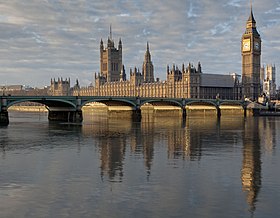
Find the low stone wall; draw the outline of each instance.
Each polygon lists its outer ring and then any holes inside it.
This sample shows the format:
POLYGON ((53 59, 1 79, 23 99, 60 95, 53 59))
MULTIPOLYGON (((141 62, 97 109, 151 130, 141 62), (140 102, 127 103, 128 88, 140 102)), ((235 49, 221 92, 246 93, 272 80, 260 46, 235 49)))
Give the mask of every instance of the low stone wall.
MULTIPOLYGON (((200 115, 209 116, 215 116, 217 115, 217 111, 215 107, 211 106, 205 106, 200 105, 198 106, 187 106, 187 117, 189 114, 189 116, 193 115, 194 116, 202 116, 200 115)), ((238 115, 243 116, 244 114, 243 108, 239 106, 222 106, 224 105, 220 106, 221 112, 221 116, 226 115, 238 115)))
MULTIPOLYGON (((158 116, 181 116, 182 112, 181 108, 174 106, 158 106, 146 105, 141 107, 141 111, 142 115, 148 114, 152 114, 158 116)), ((82 108, 83 111, 88 112, 102 112, 108 114, 120 116, 126 116, 133 112, 131 107, 121 106, 112 106, 108 107, 104 105, 95 105, 93 106, 86 106, 82 108)), ((211 106, 203 105, 192 105, 186 107, 187 112, 187 116, 215 116, 217 115, 217 111, 215 107, 211 106)), ((239 106, 221 106, 221 112, 222 116, 225 115, 239 115, 243 116, 244 114, 243 108, 239 106)))

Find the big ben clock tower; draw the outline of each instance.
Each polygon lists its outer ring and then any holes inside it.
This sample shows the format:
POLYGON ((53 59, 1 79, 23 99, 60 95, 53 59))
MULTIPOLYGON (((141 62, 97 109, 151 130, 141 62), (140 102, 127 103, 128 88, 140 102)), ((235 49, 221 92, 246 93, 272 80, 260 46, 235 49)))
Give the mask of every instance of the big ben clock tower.
POLYGON ((241 45, 242 59, 242 84, 243 88, 242 91, 244 96, 252 100, 256 100, 260 94, 260 70, 261 48, 261 39, 259 34, 256 28, 256 22, 253 15, 252 6, 251 9, 251 13, 247 22, 246 26, 246 30, 242 37, 241 45))

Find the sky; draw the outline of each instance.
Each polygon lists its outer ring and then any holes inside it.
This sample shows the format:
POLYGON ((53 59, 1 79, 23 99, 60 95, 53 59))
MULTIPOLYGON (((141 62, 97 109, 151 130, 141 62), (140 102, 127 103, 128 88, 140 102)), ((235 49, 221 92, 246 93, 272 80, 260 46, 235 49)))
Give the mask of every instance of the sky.
MULTIPOLYGON (((106 42, 111 24, 113 36, 116 45, 121 37, 123 44, 123 63, 128 74, 130 68, 136 67, 141 69, 148 40, 156 77, 166 81, 166 66, 176 64, 180 69, 182 64, 192 62, 195 67, 200 60, 203 73, 227 74, 234 72, 241 74, 241 36, 245 32, 246 22, 250 14, 250 0, 155 0, 151 1, 141 0, 21 0, 0 0, 0 85, 22 84, 37 87, 42 87, 50 84, 51 78, 70 78, 72 86, 78 78, 82 86, 88 86, 93 80, 94 72, 99 72, 99 49, 101 37, 106 42)), ((253 0, 253 11, 262 40, 261 64, 276 64, 276 75, 280 59, 280 0, 253 0)), ((277 75, 276 80, 280 85, 280 76, 277 75)))

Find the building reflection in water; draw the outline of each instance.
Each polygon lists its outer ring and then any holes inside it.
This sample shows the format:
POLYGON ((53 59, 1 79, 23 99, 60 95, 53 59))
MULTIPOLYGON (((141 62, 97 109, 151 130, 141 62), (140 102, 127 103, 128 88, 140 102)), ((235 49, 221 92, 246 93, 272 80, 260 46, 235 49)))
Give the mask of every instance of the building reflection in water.
POLYGON ((178 154, 180 149, 185 149, 182 143, 185 141, 185 130, 182 126, 182 122, 178 116, 173 119, 165 116, 154 116, 150 114, 143 115, 141 122, 133 122, 130 118, 109 117, 105 114, 98 114, 94 113, 90 114, 85 114, 86 118, 83 127, 83 135, 93 136, 96 140, 96 147, 98 147, 100 156, 100 167, 102 180, 104 177, 105 173, 107 173, 110 181, 116 181, 121 182, 123 177, 123 168, 126 152, 131 152, 137 157, 143 158, 147 173, 147 180, 149 178, 151 171, 154 155, 154 146, 158 146, 157 142, 168 140, 168 153, 174 153, 173 149, 178 149, 178 154), (127 145, 131 145, 128 149, 127 145))
POLYGON ((161 116, 145 115, 140 122, 133 122, 131 119, 109 118, 105 116, 93 116, 94 122, 90 121, 83 126, 83 135, 90 135, 99 140, 94 140, 99 151, 100 157, 100 167, 102 180, 106 174, 110 181, 118 182, 122 182, 124 174, 124 164, 126 153, 132 153, 135 158, 143 158, 148 180, 152 171, 155 149, 159 149, 160 144, 157 142, 166 142, 167 146, 167 155, 168 159, 173 160, 180 159, 194 161, 199 161, 209 151, 211 155, 216 152, 221 152, 221 149, 230 149, 222 151, 231 152, 232 146, 237 145, 243 145, 243 157, 241 173, 242 188, 246 195, 247 202, 251 211, 255 211, 257 199, 261 186, 261 148, 268 152, 273 152, 275 144, 275 131, 276 127, 274 122, 268 118, 255 118, 251 117, 244 120, 244 117, 219 120, 211 117, 203 118, 193 118, 182 120, 178 117, 171 118, 167 116, 161 116))
MULTIPOLYGON (((194 118, 182 120, 180 116, 169 117, 163 112, 156 115, 150 114, 144 114, 142 118, 141 122, 134 122, 130 119, 110 118, 104 114, 99 115, 93 114, 86 118, 89 121, 83 125, 83 134, 90 135, 97 138, 97 146, 100 151, 101 171, 102 179, 105 173, 109 174, 109 180, 122 181, 124 160, 127 149, 137 157, 143 158, 147 173, 147 179, 151 172, 154 155, 154 146, 160 146, 157 142, 166 142, 168 159, 172 160, 181 159, 187 159, 193 161, 197 160, 199 161, 202 155, 203 148, 209 150, 207 140, 214 138, 217 143, 221 144, 230 139, 231 141, 240 140, 240 136, 227 131, 228 127, 231 129, 236 127, 236 130, 240 128, 240 121, 218 121, 215 117, 199 118, 194 118), (130 145, 129 149, 126 145, 130 145)), ((209 149, 219 150, 220 146, 216 146, 209 149)))
POLYGON ((109 180, 122 181, 124 161, 128 143, 130 152, 137 156, 143 157, 145 166, 147 171, 147 178, 150 176, 154 155, 154 146, 161 146, 156 143, 166 141, 167 145, 167 151, 168 159, 172 160, 181 159, 188 159, 192 161, 198 160, 199 161, 202 155, 203 149, 208 149, 207 139, 214 138, 218 146, 210 148, 216 150, 220 149, 219 145, 230 139, 231 141, 240 140, 240 136, 236 134, 232 134, 232 131, 226 131, 234 128, 239 129, 241 124, 240 120, 230 121, 217 120, 215 117, 199 118, 193 118, 182 120, 180 116, 172 117, 171 118, 164 113, 159 113, 155 116, 152 114, 144 114, 142 118, 141 122, 134 122, 130 119, 115 118, 100 114, 93 113, 85 116, 89 116, 84 120, 88 120, 88 124, 83 125, 83 134, 90 135, 97 138, 97 146, 100 151, 101 173, 103 179, 104 173, 108 172, 109 180))
POLYGON ((255 211, 258 195, 260 191, 261 185, 261 157, 262 149, 270 153, 273 152, 276 143, 275 134, 276 127, 274 121, 276 120, 268 117, 262 117, 258 118, 251 118, 247 119, 244 126, 243 149, 243 162, 241 172, 242 187, 244 192, 246 193, 247 202, 249 206, 249 210, 253 213, 255 211))
POLYGON ((107 173, 110 181, 121 182, 123 178, 123 167, 127 150, 128 149, 137 156, 143 156, 144 162, 147 172, 147 178, 149 178, 154 154, 154 140, 160 136, 156 131, 155 123, 149 119, 155 119, 152 117, 143 117, 142 122, 133 122, 133 120, 127 117, 108 117, 106 113, 101 114, 95 113, 85 115, 88 122, 83 125, 83 135, 93 136, 98 139, 96 146, 99 149, 101 166, 100 166, 102 179, 104 179, 105 172, 107 173), (129 149, 126 145, 130 145, 129 149))
POLYGON ((103 181, 106 172, 110 181, 121 182, 123 177, 123 168, 126 150, 126 139, 130 136, 132 128, 132 122, 128 119, 121 119, 123 120, 115 119, 110 119, 103 113, 97 113, 91 114, 87 113, 85 114, 87 122, 83 126, 83 134, 87 136, 92 136, 99 140, 94 140, 96 146, 99 150, 100 158, 100 163, 101 177, 103 181))
MULTIPOLYGON (((171 159, 181 159, 199 160, 201 156, 201 149, 202 141, 201 132, 197 131, 198 130, 200 125, 201 125, 201 122, 197 122, 194 120, 185 119, 184 123, 185 127, 183 128, 170 128, 168 131, 168 158, 171 159)), ((210 120, 211 125, 213 124, 210 120)))
POLYGON ((243 146, 243 161, 241 173, 242 185, 242 189, 246 192, 247 198, 247 202, 249 205, 251 213, 255 210, 255 205, 257 201, 257 196, 259 192, 261 185, 261 156, 260 145, 259 124, 258 126, 259 119, 247 119, 245 123, 244 129, 243 146))
POLYGON ((184 128, 174 128, 169 132, 168 137, 168 157, 171 159, 188 159, 192 161, 199 161, 204 153, 214 153, 218 152, 222 149, 230 149, 229 144, 236 144, 242 140, 241 135, 240 128, 243 124, 244 120, 241 116, 239 119, 216 119, 216 117, 207 116, 203 118, 199 117, 195 118, 196 117, 187 118, 184 122, 184 128))
POLYGON ((259 126, 260 142, 263 147, 264 151, 269 153, 271 154, 275 149, 276 143, 277 145, 276 138, 276 131, 278 127, 276 126, 276 122, 275 117, 267 117, 259 121, 259 126))
POLYGON ((125 153, 125 139, 121 138, 116 138, 113 136, 108 136, 108 137, 100 139, 99 141, 99 145, 98 146, 100 150, 101 160, 101 176, 103 179, 104 173, 104 172, 108 172, 109 179, 112 181, 112 180, 117 181, 121 181, 123 176, 123 164, 125 153))
POLYGON ((152 117, 147 116, 143 116, 143 119, 141 123, 142 124, 138 123, 139 124, 138 128, 135 128, 135 134, 131 141, 131 149, 135 154, 139 153, 138 154, 142 153, 144 158, 146 170, 147 170, 147 179, 148 179, 151 172, 152 163, 154 156, 154 145, 155 139, 157 135, 155 131, 155 127, 154 118, 152 117), (152 121, 150 119, 151 117, 152 121))
MULTIPOLYGON (((7 142, 9 142, 8 137, 3 134, 2 136, 2 132, 1 132, 0 137, 0 152, 3 154, 1 155, 4 160, 6 153, 6 145, 7 147, 9 143, 7 142)), ((3 127, 0 127, 1 131, 2 131, 3 127)))

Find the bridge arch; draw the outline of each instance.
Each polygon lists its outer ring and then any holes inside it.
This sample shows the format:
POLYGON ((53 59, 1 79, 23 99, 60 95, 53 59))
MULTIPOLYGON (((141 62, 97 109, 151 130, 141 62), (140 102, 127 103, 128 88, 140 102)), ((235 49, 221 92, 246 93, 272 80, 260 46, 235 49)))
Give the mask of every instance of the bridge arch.
MULTIPOLYGON (((219 119, 221 115, 221 110, 219 106, 219 102, 217 100, 213 99, 209 100, 203 99, 193 99, 189 100, 186 104, 186 108, 188 106, 207 106, 212 108, 216 110, 216 115, 219 119)), ((188 109, 190 109, 189 107, 188 109)))
POLYGON ((9 101, 7 105, 7 109, 8 108, 16 104, 22 103, 25 102, 30 102, 39 103, 46 106, 51 107, 71 107, 76 108, 76 104, 73 103, 73 102, 61 99, 49 99, 45 98, 39 99, 25 98, 27 99, 11 100, 9 101))
POLYGON ((185 107, 184 106, 182 102, 182 101, 175 100, 169 99, 150 99, 146 100, 143 100, 140 105, 141 106, 145 105, 146 104, 150 104, 154 106, 177 106, 181 108, 185 107))
POLYGON ((246 108, 246 103, 245 103, 241 101, 237 101, 223 100, 224 101, 220 102, 220 105, 229 105, 230 106, 231 105, 236 106, 240 106, 244 108, 245 106, 246 108))
POLYGON ((217 102, 218 101, 212 100, 214 101, 204 100, 200 99, 202 100, 191 100, 186 102, 186 106, 197 105, 205 105, 212 106, 216 108, 219 106, 217 102))
POLYGON ((102 103, 108 106, 128 106, 135 107, 138 105, 132 101, 124 99, 114 99, 116 98, 112 99, 111 98, 97 99, 93 99, 95 98, 87 100, 86 100, 82 102, 81 107, 85 106, 86 104, 91 103, 97 102, 98 103, 102 103))

